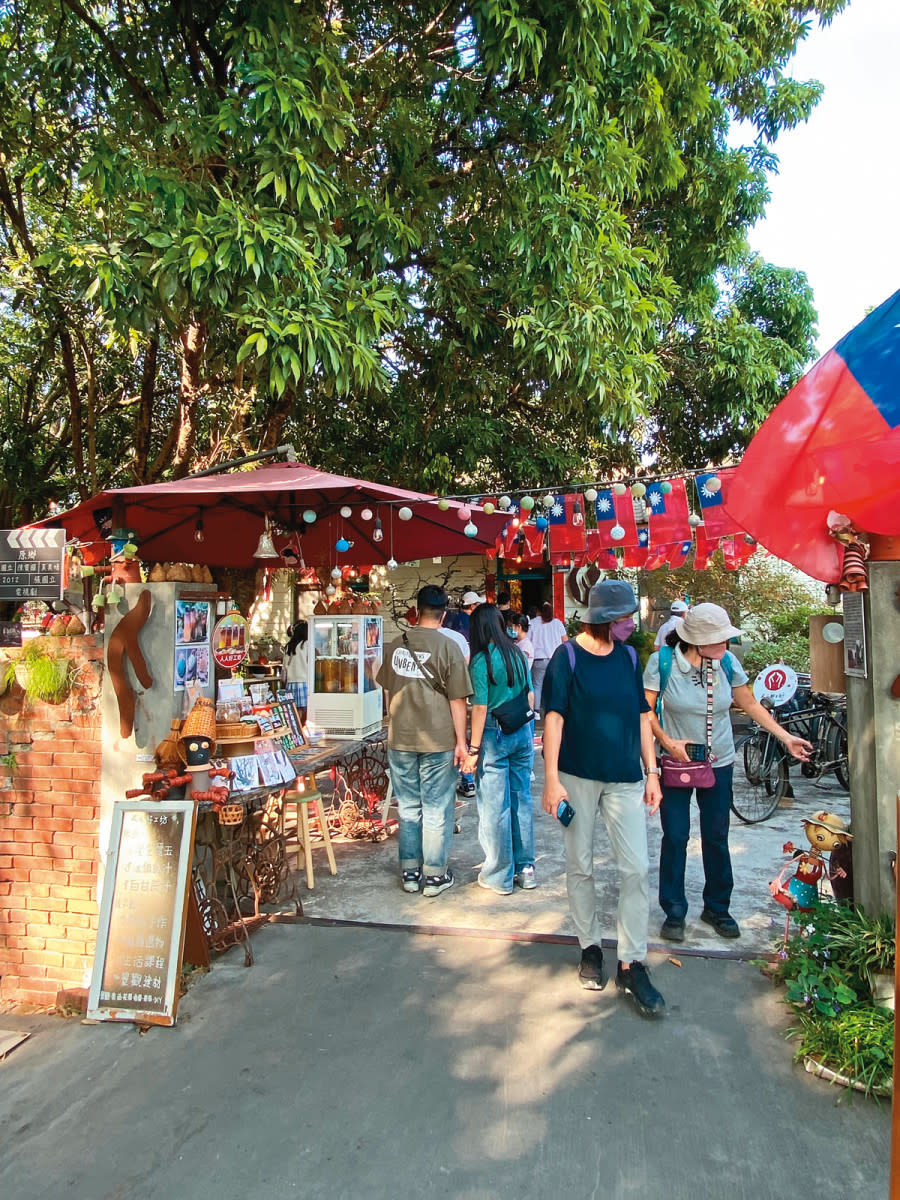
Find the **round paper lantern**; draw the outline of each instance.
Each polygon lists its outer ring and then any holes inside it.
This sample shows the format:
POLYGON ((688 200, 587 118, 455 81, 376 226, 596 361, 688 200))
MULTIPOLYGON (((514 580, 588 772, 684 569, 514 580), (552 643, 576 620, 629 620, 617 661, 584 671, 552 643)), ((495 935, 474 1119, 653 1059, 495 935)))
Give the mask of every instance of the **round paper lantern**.
POLYGON ((329 596, 333 596, 336 592, 336 588, 330 583, 325 589, 325 593, 329 596))
POLYGON ((596 501, 598 493, 596 488, 590 487, 585 490, 584 495, 587 502, 592 504, 596 501))
POLYGON ((437 501, 438 508, 442 511, 446 511, 450 506, 449 502, 446 498, 442 497, 437 501))
POLYGON ((542 503, 545 509, 551 509, 555 502, 555 496, 548 493, 542 497, 542 503))
POLYGON ((701 518, 696 514, 691 514, 688 519, 689 525, 693 528, 695 528, 701 524, 701 518))
POLYGON ((534 508, 535 504, 534 498, 528 495, 522 497, 520 504, 520 508, 524 511, 529 512, 534 508))
POLYGON ((340 568, 336 567, 331 570, 331 576, 332 580, 340 580, 342 577, 342 572, 340 568))
POLYGON ((672 490, 672 486, 671 482, 667 481, 662 481, 659 485, 659 491, 663 494, 669 494, 672 490))
POLYGON ((610 531, 610 536, 613 540, 618 541, 623 540, 625 536, 625 529, 618 522, 610 531))
POLYGON ((361 511, 360 515, 363 520, 368 521, 372 520, 373 514, 371 508, 366 507, 361 511))
POLYGON ((502 510, 506 510, 510 508, 512 502, 509 496, 503 495, 499 498, 498 505, 502 510))
POLYGON ((387 562, 386 566, 388 570, 393 570, 397 568, 399 564, 392 556, 387 562))
POLYGON ((398 518, 403 521, 408 521, 412 519, 413 514, 412 509, 407 506, 402 506, 398 512, 398 518))
POLYGON ((459 520, 468 522, 471 518, 471 508, 467 505, 463 505, 458 508, 457 514, 459 520))
POLYGON ((639 499, 644 497, 646 494, 646 488, 644 484, 638 482, 631 486, 631 492, 634 497, 639 499))
POLYGON ((317 515, 315 511, 311 509, 306 509, 303 513, 303 518, 304 522, 311 524, 316 521, 317 515))
POLYGON ((543 532, 548 528, 549 524, 548 520, 543 516, 538 516, 535 520, 535 525, 538 530, 543 532))
POLYGON ((465 536, 472 538, 476 537, 478 533, 477 527, 471 521, 464 527, 464 532, 465 536))
POLYGON ((495 506, 493 502, 488 501, 483 504, 483 510, 487 515, 491 515, 496 511, 495 506))
POLYGON ((350 506, 345 505, 340 508, 340 514, 343 518, 348 519, 352 515, 352 511, 350 506))
POLYGON ((337 540, 335 547, 339 553, 343 553, 349 550, 350 546, 350 542, 346 538, 342 537, 337 540))
POLYGON ((717 476, 713 476, 706 480, 704 486, 707 492, 714 494, 718 493, 721 489, 721 481, 717 476))
POLYGON ((621 483, 615 483, 612 487, 613 494, 621 496, 625 494, 627 490, 626 486, 621 483))

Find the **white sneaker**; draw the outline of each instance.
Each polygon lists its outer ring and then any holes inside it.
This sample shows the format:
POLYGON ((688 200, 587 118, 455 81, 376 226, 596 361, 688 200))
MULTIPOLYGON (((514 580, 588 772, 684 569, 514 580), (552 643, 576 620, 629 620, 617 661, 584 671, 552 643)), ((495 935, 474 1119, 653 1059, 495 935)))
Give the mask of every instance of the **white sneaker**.
POLYGON ((520 886, 523 890, 529 890, 533 889, 537 886, 534 866, 529 865, 524 867, 514 878, 514 882, 520 886))

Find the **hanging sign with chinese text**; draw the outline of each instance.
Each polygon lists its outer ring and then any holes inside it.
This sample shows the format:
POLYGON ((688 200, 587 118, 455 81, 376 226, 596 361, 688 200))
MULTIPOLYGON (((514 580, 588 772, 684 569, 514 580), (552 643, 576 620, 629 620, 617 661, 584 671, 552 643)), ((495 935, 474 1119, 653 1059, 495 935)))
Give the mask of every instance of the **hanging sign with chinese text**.
POLYGON ((87 1016, 94 1019, 134 1021, 141 1024, 173 1025, 175 1021, 194 833, 196 807, 191 800, 161 801, 119 801, 114 806, 87 1016))
POLYGON ((0 531, 0 601, 60 600, 63 593, 63 565, 66 534, 64 529, 39 529, 24 528, 0 531))
POLYGON ((218 621, 213 630, 212 641, 213 658, 217 665, 226 669, 234 669, 247 657, 249 642, 249 630, 248 623, 238 611, 231 611, 218 621))

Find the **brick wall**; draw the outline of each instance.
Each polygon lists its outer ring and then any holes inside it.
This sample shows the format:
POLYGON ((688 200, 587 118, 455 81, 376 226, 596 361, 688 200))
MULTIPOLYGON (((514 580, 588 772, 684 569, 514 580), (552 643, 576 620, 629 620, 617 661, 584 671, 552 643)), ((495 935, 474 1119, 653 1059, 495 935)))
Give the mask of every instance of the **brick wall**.
POLYGON ((60 989, 83 986, 90 974, 97 926, 98 906, 97 886, 100 803, 102 636, 52 640, 81 666, 80 677, 68 700, 59 705, 29 704, 17 684, 0 699, 0 753, 13 752, 17 761, 13 771, 0 770, 0 999, 53 1005, 60 989))

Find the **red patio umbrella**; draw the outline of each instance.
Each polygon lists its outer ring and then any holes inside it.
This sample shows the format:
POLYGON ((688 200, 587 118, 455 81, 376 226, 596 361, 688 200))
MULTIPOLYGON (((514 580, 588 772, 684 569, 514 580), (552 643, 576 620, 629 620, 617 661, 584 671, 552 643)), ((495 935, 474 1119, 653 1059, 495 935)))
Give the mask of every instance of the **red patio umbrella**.
POLYGON ((280 552, 292 543, 298 546, 305 564, 312 566, 372 564, 491 550, 508 517, 500 512, 489 515, 479 508, 470 509, 477 535, 467 538, 464 505, 452 500, 444 510, 432 495, 323 472, 303 464, 289 462, 156 484, 103 491, 72 509, 36 524, 47 527, 64 527, 69 538, 77 538, 86 545, 85 560, 94 564, 108 552, 104 543, 111 529, 134 529, 141 557, 151 561, 189 561, 224 567, 245 567, 279 563, 277 559, 259 560, 254 557, 267 517, 273 528, 275 546, 280 552), (342 553, 335 546, 342 537, 352 545, 342 553), (375 541, 376 519, 381 521, 382 541, 375 541), (412 519, 401 520, 400 511, 411 509, 412 519), (341 508, 350 509, 350 516, 341 516, 341 508), (310 523, 303 514, 316 514, 310 523))

